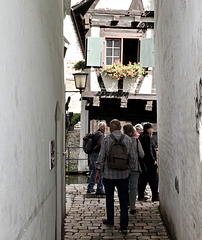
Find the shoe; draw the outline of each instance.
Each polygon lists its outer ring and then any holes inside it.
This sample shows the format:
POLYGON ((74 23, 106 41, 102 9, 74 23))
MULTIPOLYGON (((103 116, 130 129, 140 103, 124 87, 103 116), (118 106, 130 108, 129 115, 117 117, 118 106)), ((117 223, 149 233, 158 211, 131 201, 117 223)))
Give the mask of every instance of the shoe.
POLYGON ((88 188, 87 193, 92 193, 96 191, 93 189, 89 189, 88 188))
POLYGON ((143 196, 145 197, 138 197, 138 201, 146 201, 150 198, 143 196))
POLYGON ((134 209, 135 210, 131 210, 130 213, 132 215, 136 214, 136 210, 134 209))
POLYGON ((157 197, 152 197, 152 202, 159 201, 159 199, 160 201, 159 196, 155 196, 157 197))
POLYGON ((114 226, 114 223, 110 223, 107 219, 104 219, 102 220, 103 224, 104 224, 108 226, 114 226))
POLYGON ((96 191, 96 195, 105 195, 105 191, 103 190, 101 191, 96 191))
POLYGON ((127 234, 127 227, 120 227, 120 231, 124 234, 127 234))

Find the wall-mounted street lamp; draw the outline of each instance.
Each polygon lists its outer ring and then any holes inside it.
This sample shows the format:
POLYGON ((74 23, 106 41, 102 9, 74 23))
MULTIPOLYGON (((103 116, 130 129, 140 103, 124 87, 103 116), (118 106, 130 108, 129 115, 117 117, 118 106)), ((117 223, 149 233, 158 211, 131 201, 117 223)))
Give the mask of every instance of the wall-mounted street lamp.
POLYGON ((81 94, 84 89, 85 91, 87 79, 88 73, 83 72, 79 72, 77 73, 73 73, 75 82, 76 90, 77 88, 80 92, 81 94))

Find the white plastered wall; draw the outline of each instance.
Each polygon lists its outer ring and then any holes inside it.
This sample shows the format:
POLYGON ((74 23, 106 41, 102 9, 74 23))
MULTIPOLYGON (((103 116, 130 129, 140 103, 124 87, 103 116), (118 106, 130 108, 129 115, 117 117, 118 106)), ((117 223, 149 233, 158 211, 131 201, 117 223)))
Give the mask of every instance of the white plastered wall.
POLYGON ((81 172, 89 170, 88 163, 88 155, 84 153, 83 148, 82 150, 83 144, 83 138, 89 131, 89 111, 85 109, 87 101, 86 100, 82 100, 81 107, 81 121, 80 138, 80 143, 81 151, 80 149, 79 159, 82 159, 78 161, 78 171, 81 172))
MULTIPOLYGON (((26 1, 8 0, 0 2, 0 28, 3 32, 0 36, 0 77, 1 87, 0 110, 1 114, 0 121, 1 134, 0 139, 0 207, 1 211, 0 218, 0 239, 3 240, 7 239, 12 240, 21 239, 26 240, 30 239, 45 240, 55 239, 56 213, 56 190, 55 167, 51 172, 49 169, 49 141, 55 139, 55 114, 57 101, 61 109, 61 126, 63 126, 62 121, 62 116, 64 105, 63 29, 62 27, 63 15, 63 1, 45 0, 26 1)), ((63 141, 57 151, 59 157, 61 153, 63 146, 63 141)), ((63 157, 57 159, 64 168, 63 157)), ((61 140, 63 132, 61 127, 61 140)))
POLYGON ((159 151, 160 181, 160 207, 169 229, 172 234, 173 239, 182 240, 202 239, 202 233, 201 229, 202 223, 202 175, 201 126, 201 115, 202 109, 201 105, 202 93, 202 69, 201 65, 202 59, 202 24, 198 24, 202 22, 202 3, 200 0, 192 1, 185 0, 171 1, 166 1, 160 0, 155 2, 155 51, 157 92, 158 106, 158 129, 159 151))

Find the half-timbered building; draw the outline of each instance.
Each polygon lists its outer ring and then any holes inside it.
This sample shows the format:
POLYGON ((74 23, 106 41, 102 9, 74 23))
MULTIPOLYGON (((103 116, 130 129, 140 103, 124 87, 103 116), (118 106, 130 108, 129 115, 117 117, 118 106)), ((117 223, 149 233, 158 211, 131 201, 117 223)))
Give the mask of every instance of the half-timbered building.
POLYGON ((89 74, 86 88, 82 95, 82 106, 81 119, 82 123, 81 134, 81 138, 86 133, 93 130, 95 120, 106 120, 107 124, 112 118, 117 118, 123 121, 128 121, 134 124, 141 122, 148 122, 157 123, 157 109, 156 94, 154 74, 154 45, 153 41, 154 33, 154 5, 153 0, 96 0, 85 0, 72 7, 72 16, 80 44, 84 56, 86 60, 86 70, 89 74), (139 79, 136 83, 133 79, 116 80, 103 75, 99 73, 103 67, 111 65, 115 60, 119 60, 126 65, 130 62, 139 62, 146 68, 147 72, 143 79, 139 79))

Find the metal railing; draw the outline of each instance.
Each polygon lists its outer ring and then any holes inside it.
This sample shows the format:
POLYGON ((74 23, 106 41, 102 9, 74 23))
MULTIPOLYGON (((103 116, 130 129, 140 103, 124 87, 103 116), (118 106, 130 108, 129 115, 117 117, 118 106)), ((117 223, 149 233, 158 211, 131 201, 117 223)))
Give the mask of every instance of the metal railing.
POLYGON ((68 178, 68 184, 70 184, 70 174, 73 173, 78 173, 78 167, 79 161, 89 161, 89 159, 87 158, 79 158, 79 157, 83 150, 83 154, 84 152, 82 147, 74 146, 67 146, 66 149, 66 167, 66 174, 68 178))

